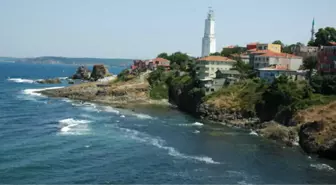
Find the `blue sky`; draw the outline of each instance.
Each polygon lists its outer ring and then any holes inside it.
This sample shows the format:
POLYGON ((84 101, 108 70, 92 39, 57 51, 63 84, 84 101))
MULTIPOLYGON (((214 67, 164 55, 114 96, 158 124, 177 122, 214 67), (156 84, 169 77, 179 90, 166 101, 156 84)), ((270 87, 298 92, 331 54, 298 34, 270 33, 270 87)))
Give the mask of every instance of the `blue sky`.
POLYGON ((181 51, 197 56, 201 53, 201 41, 204 29, 204 23, 209 5, 215 10, 217 50, 220 50, 224 46, 236 44, 243 45, 253 41, 266 42, 271 42, 278 39, 288 44, 299 42, 308 43, 312 19, 314 16, 316 28, 328 26, 336 27, 336 0, 233 0, 89 0, 0 0, 0 56, 26 57, 43 56, 90 57, 125 58, 151 58, 162 52, 170 52, 181 51))

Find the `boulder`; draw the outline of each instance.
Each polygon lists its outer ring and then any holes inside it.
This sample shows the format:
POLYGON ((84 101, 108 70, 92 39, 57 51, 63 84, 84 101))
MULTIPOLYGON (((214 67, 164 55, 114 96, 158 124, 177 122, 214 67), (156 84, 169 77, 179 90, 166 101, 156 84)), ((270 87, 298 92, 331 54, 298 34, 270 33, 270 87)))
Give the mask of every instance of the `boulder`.
POLYGON ((89 69, 85 66, 79 66, 77 69, 76 73, 72 76, 72 79, 76 79, 87 80, 89 79, 91 74, 89 69))
POLYGON ((287 145, 290 146, 295 145, 293 144, 297 143, 297 132, 295 127, 289 127, 285 126, 273 121, 265 123, 265 127, 258 130, 258 131, 260 135, 269 139, 274 140, 287 145))
POLYGON ((299 143, 305 152, 309 153, 313 153, 317 154, 321 157, 332 159, 336 160, 336 145, 335 130, 336 128, 334 124, 321 121, 314 121, 302 125, 300 128, 299 135, 299 143))
POLYGON ((61 82, 62 81, 58 78, 53 78, 55 79, 50 79, 38 80, 35 82, 42 84, 60 84, 61 82))
POLYGON ((96 81, 99 79, 101 79, 105 77, 110 75, 107 68, 103 65, 99 64, 100 65, 94 65, 93 68, 91 76, 92 79, 96 81))

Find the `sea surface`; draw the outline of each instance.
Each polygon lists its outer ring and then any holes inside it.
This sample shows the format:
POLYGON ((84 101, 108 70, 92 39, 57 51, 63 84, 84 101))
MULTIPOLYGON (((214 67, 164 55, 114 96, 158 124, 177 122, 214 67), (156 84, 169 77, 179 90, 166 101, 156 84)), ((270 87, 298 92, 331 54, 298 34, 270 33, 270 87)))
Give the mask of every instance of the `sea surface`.
MULTIPOLYGON (((262 183, 283 184, 309 184, 336 183, 336 162, 311 157, 303 153, 299 147, 288 148, 257 136, 253 132, 202 122, 170 108, 149 107, 132 111, 88 103, 82 103, 66 99, 44 97, 38 91, 42 89, 67 86, 66 82, 60 85, 44 85, 33 83, 37 79, 57 77, 66 77, 72 75, 77 67, 72 65, 51 65, 0 63, 0 184, 49 184, 124 183, 193 184, 258 184, 262 183)), ((120 72, 122 68, 109 68, 114 73, 120 72)))

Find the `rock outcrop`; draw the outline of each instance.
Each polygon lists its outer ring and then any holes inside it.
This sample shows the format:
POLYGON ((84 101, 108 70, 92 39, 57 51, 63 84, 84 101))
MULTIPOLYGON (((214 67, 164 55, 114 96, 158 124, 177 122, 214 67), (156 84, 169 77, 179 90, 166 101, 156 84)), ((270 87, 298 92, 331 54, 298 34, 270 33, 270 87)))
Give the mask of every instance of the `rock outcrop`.
POLYGON ((60 79, 59 78, 55 78, 53 79, 48 79, 38 80, 35 82, 42 84, 58 84, 62 83, 60 79))
POLYGON ((89 80, 90 79, 91 73, 89 69, 85 66, 82 66, 78 67, 76 72, 72 77, 72 79, 89 80))
POLYGON ((301 147, 308 153, 318 154, 319 156, 331 159, 336 159, 336 115, 335 110, 336 106, 336 102, 325 105, 315 106, 305 110, 298 112, 294 119, 300 126, 299 135, 299 142, 301 147))
POLYGON ((110 75, 107 68, 103 65, 94 65, 93 68, 91 75, 91 78, 96 81, 99 79, 101 79, 109 75, 110 75))

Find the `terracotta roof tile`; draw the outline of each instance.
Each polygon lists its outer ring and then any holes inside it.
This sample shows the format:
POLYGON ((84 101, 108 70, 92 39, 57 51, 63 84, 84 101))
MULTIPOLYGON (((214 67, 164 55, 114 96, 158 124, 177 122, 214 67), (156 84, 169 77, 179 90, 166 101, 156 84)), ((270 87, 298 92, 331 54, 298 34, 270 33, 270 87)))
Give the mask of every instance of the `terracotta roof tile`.
POLYGON ((164 62, 170 61, 169 60, 162 58, 156 58, 154 59, 153 60, 153 61, 164 62))
POLYGON ((267 50, 260 50, 252 53, 255 54, 260 54, 259 56, 277 57, 292 58, 302 58, 302 57, 291 54, 283 53, 279 53, 267 50))
POLYGON ((227 62, 237 62, 234 60, 226 57, 220 56, 206 56, 208 57, 203 57, 197 60, 200 61, 212 61, 227 62))

